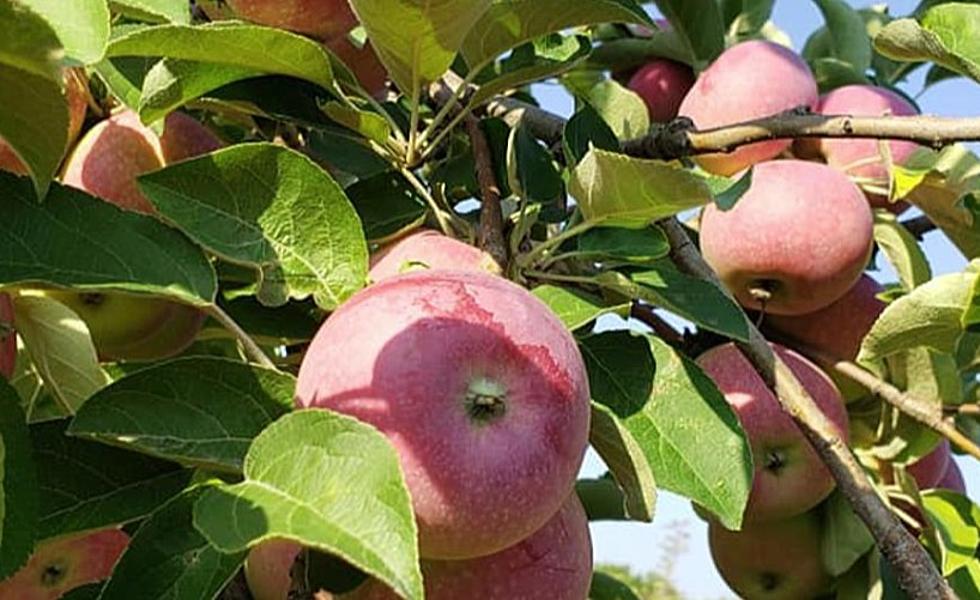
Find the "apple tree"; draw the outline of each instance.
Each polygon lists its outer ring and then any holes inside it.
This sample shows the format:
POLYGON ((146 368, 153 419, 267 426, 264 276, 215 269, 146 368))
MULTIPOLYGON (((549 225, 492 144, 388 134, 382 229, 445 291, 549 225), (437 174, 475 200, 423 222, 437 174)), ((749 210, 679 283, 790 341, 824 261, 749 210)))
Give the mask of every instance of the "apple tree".
POLYGON ((813 0, 827 22, 796 51, 771 16, 774 2, 743 0, 432 0, 0 0, 0 598, 200 599, 371 598, 638 598, 635 579, 593 567, 589 520, 652 521, 659 488, 681 494, 707 522, 714 566, 743 598, 980 598, 980 508, 969 498, 954 454, 980 459, 980 203, 980 160, 963 142, 980 141, 980 119, 920 115, 907 78, 922 69, 927 86, 955 76, 980 81, 980 5, 926 0, 909 16, 834 0, 813 0), (934 277, 922 240, 941 236, 970 262, 962 271, 934 277), (574 98, 573 114, 560 116, 541 107, 545 80, 574 98), (596 479, 577 479, 588 447, 609 470, 596 479), (898 278, 883 284, 869 274, 885 262, 898 278))

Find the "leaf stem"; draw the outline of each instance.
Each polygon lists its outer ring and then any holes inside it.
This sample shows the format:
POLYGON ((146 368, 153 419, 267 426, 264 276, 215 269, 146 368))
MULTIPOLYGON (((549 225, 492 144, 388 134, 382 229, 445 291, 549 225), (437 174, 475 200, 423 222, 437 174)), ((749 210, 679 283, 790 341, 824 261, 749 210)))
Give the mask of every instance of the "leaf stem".
POLYGON ((453 238, 456 234, 454 220, 458 218, 443 210, 438 204, 430 192, 409 168, 402 167, 399 171, 426 202, 433 213, 443 233, 453 238))
POLYGON ((213 318, 232 334, 242 345, 247 355, 256 363, 264 367, 275 369, 275 365, 272 360, 268 357, 254 340, 217 304, 211 304, 204 310, 209 316, 213 318))
POLYGON ((556 235, 541 243, 526 253, 516 258, 517 264, 522 267, 530 267, 535 265, 538 259, 552 249, 559 246, 567 240, 584 233, 594 227, 595 223, 584 221, 568 228, 556 235))

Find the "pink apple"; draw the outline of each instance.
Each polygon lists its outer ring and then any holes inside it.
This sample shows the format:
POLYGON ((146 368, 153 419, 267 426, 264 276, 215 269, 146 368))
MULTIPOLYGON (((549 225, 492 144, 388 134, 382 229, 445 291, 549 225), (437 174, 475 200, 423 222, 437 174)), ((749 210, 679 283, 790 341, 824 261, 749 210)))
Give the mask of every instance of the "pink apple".
MULTIPOLYGON (((564 504, 560 511, 541 528, 526 539, 513 546, 491 555, 463 561, 423 561, 422 570, 426 600, 493 599, 534 599, 579 600, 587 598, 592 576, 592 549, 586 514, 577 496, 573 493, 564 504)), ((397 600, 398 596, 377 580, 370 580, 351 594, 342 596, 343 600, 397 600)))
POLYGON ((313 36, 325 40, 346 33, 356 25, 357 19, 346 0, 225 0, 238 17, 264 25, 288 30, 313 36))
POLYGON ((435 269, 468 270, 500 274, 501 269, 491 256, 475 247, 430 229, 422 229, 384 246, 371 256, 370 279, 376 282, 413 270, 435 269))
POLYGON ((283 539, 274 539, 259 544, 250 550, 244 566, 244 571, 247 583, 254 600, 288 600, 289 594, 292 587, 292 568, 295 561, 302 550, 302 546, 295 542, 283 539))
POLYGON ((111 575, 116 563, 128 544, 130 536, 118 529, 105 529, 42 542, 35 550, 28 563, 10 578, 0 582, 0 598, 12 600, 56 600, 69 591, 78 587, 106 579, 111 575))
POLYGON ((655 59, 638 69, 629 80, 628 87, 642 97, 648 108, 651 120, 657 122, 666 122, 675 118, 682 101, 694 84, 695 78, 692 69, 687 65, 667 59, 655 59))
POLYGON ((967 495, 967 490, 965 481, 961 471, 957 463, 951 457, 950 459, 945 474, 935 487, 939 489, 946 489, 963 495, 967 495))
POLYGON ((933 451, 908 466, 908 473, 915 479, 919 489, 928 489, 937 487, 946 474, 949 466, 952 462, 949 440, 943 439, 933 451))
POLYGON ((826 165, 796 160, 781 160, 756 164, 750 188, 731 210, 722 211, 713 204, 707 206, 701 217, 700 242, 704 257, 743 306, 758 310, 764 308, 767 314, 799 315, 814 312, 838 300, 857 282, 867 263, 872 249, 873 217, 863 194, 847 177, 826 165), (758 293, 769 294, 764 303, 758 293))
POLYGON ((10 296, 5 293, 0 293, 0 376, 9 379, 13 376, 17 353, 16 334, 14 327, 14 320, 13 305, 10 296))
MULTIPOLYGON (((771 42, 754 40, 740 43, 723 52, 699 77, 681 104, 678 114, 692 119, 699 129, 708 129, 772 115, 801 106, 812 107, 818 100, 817 85, 807 64, 791 50, 771 42)), ((732 175, 756 163, 774 158, 789 147, 793 140, 766 141, 741 147, 731 152, 699 156, 695 159, 705 170, 718 175, 732 175)))
MULTIPOLYGON (((744 515, 745 523, 778 521, 799 515, 811 509, 824 499, 835 488, 835 482, 812 447, 749 362, 734 344, 729 343, 712 349, 700 356, 696 361, 718 387, 736 413, 749 441, 755 466, 753 485, 744 515)), ((841 397, 830 379, 817 367, 801 355, 772 343, 773 350, 789 367, 820 408, 837 427, 842 439, 848 438, 847 415, 841 397)))
POLYGON ((382 97, 386 89, 386 84, 388 76, 387 71, 369 42, 360 47, 354 44, 345 34, 333 38, 326 42, 326 47, 350 69, 361 85, 368 93, 377 98, 382 97))
POLYGON ((714 564, 724 580, 739 596, 748 600, 800 600, 820 597, 830 589, 832 579, 824 568, 821 550, 822 533, 818 514, 812 511, 788 520, 749 525, 739 532, 729 531, 716 522, 709 523, 709 544, 714 564))
POLYGON ((573 337, 549 309, 526 290, 502 278, 477 272, 431 270, 397 275, 361 291, 331 315, 314 338, 298 372, 297 405, 327 408, 351 415, 375 426, 388 437, 399 455, 419 527, 420 551, 424 558, 461 559, 492 554, 527 537, 553 516, 571 491, 586 448, 589 424, 589 388, 583 361, 573 337))

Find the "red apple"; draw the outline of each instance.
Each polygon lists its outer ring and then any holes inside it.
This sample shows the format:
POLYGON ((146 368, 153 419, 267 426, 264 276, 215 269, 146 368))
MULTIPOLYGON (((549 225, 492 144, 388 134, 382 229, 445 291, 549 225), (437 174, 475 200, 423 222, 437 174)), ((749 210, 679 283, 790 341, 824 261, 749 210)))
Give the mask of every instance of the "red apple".
POLYGON ((238 17, 263 25, 285 29, 299 33, 310 35, 323 40, 347 33, 358 23, 355 16, 346 0, 225 0, 238 17))
POLYGON ((0 598, 12 600, 56 600, 69 591, 87 584, 102 581, 110 576, 116 563, 128 544, 130 536, 118 529, 108 529, 45 541, 38 546, 27 564, 11 577, 0 583, 0 598))
POLYGON ((824 568, 821 550, 822 534, 818 514, 809 512, 788 520, 750 525, 739 532, 729 531, 716 522, 709 523, 709 545, 714 563, 725 582, 741 597, 750 600, 799 600, 819 597, 830 589, 832 579, 824 568))
MULTIPOLYGON (((425 596, 427 600, 492 599, 517 599, 550 598, 558 600, 577 600, 587 598, 592 575, 592 550, 586 514, 577 496, 573 493, 554 517, 528 538, 511 547, 491 555, 463 561, 422 561, 422 572, 425 584, 425 596)), ((378 580, 370 580, 350 594, 341 597, 345 600, 397 600, 398 596, 378 580)))
POLYGON ((335 37, 325 43, 326 47, 349 68, 366 91, 374 97, 381 97, 386 89, 387 71, 369 42, 361 47, 356 46, 346 35, 335 37))
MULTIPOLYGON (((799 515, 811 509, 824 499, 835 488, 835 482, 810 444, 749 362, 734 344, 729 343, 712 349, 700 356, 697 362, 718 387, 736 413, 749 441, 755 466, 753 485, 744 515, 745 523, 778 521, 799 515)), ((836 426, 843 440, 848 438, 847 415, 841 397, 830 379, 816 366, 799 354, 775 344, 771 344, 774 351, 785 362, 820 408, 836 426)))
POLYGON ((957 463, 951 457, 950 459, 945 474, 935 487, 939 489, 946 489, 963 495, 967 495, 967 490, 965 481, 961 471, 957 463))
POLYGON ((10 296, 4 293, 0 293, 0 376, 9 379, 13 376, 17 353, 16 336, 16 332, 14 328, 14 320, 13 305, 10 296))
POLYGON ((933 451, 908 466, 908 472, 915 480, 920 489, 929 489, 942 486, 938 485, 946 475, 950 464, 956 464, 952 462, 949 440, 943 439, 933 451))
MULTIPOLYGON (((692 119, 698 128, 705 129, 723 126, 776 114, 801 106, 812 107, 818 100, 817 85, 807 64, 791 50, 771 42, 754 40, 740 43, 723 52, 699 77, 681 104, 678 114, 692 119)), ((732 175, 756 163, 774 158, 789 147, 793 140, 766 141, 741 147, 731 152, 698 156, 696 160, 705 170, 718 175, 732 175)))
POLYGON ((254 600, 288 600, 289 594, 292 587, 292 566, 302 549, 301 545, 295 542, 283 539, 275 539, 261 543, 250 550, 244 566, 244 572, 248 586, 254 600))
POLYGON ((873 218, 867 202, 859 189, 843 174, 825 165, 797 160, 781 160, 756 164, 750 188, 731 210, 723 211, 712 204, 706 207, 701 217, 700 244, 705 258, 743 306, 771 314, 798 315, 815 312, 841 298, 858 280, 868 261, 872 247, 873 218))
POLYGON ((502 270, 491 256, 475 247, 430 229, 422 229, 385 246, 371 256, 370 280, 377 282, 395 276, 407 271, 425 269, 439 269, 462 270, 486 272, 499 275, 502 270))
POLYGON ((656 122, 666 122, 675 118, 682 101, 694 84, 695 78, 692 69, 687 65, 667 59, 656 59, 637 70, 629 80, 628 87, 642 97, 648 108, 651 119, 656 122))
MULTIPOLYGON (((816 109, 821 114, 834 115, 843 114, 857 116, 903 116, 918 115, 918 109, 900 95, 887 89, 868 85, 850 85, 835 89, 821 98, 816 109)), ((888 188, 890 176, 877 139, 853 138, 844 139, 828 138, 819 140, 819 150, 829 165, 839 169, 852 176, 875 180, 878 187, 888 188)), ((887 143, 893 164, 902 166, 919 146, 912 142, 895 140, 887 143)), ((906 203, 890 203, 885 195, 868 193, 868 197, 873 207, 890 209, 897 214, 908 208, 906 203)))
POLYGON ((303 407, 323 407, 351 415, 376 427, 388 437, 398 454, 412 499, 419 530, 421 556, 430 559, 464 559, 495 553, 527 537, 553 516, 571 491, 586 448, 589 423, 589 388, 583 361, 573 337, 549 309, 526 290, 502 278, 478 272, 432 270, 398 275, 362 290, 330 316, 314 338, 299 370, 296 402, 303 407))

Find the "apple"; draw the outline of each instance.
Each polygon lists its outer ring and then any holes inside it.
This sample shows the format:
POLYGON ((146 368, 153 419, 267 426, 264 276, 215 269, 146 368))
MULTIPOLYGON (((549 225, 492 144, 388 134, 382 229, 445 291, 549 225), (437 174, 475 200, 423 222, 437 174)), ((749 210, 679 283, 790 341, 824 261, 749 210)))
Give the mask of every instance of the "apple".
MULTIPOLYGON (((78 69, 64 69, 64 94, 68 110, 69 121, 66 147, 71 145, 81 130, 87 110, 88 96, 87 82, 82 71, 78 69)), ((0 170, 5 170, 20 175, 28 175, 27 166, 6 142, 0 137, 0 170)))
POLYGON ((128 544, 129 536, 118 528, 78 534, 46 541, 37 546, 28 563, 12 576, 0 583, 0 598, 15 600, 56 600, 75 588, 107 579, 111 575, 116 563, 128 544))
POLYGON ((934 450, 924 456, 917 461, 908 465, 907 471, 915 480, 920 489, 929 489, 937 487, 946 475, 949 466, 952 462, 949 440, 943 439, 934 450))
MULTIPOLYGON (((857 116, 908 116, 920 114, 914 105, 898 94, 888 89, 867 85, 848 85, 834 90, 821 97, 816 108, 817 113, 829 115, 843 114, 857 116)), ((877 139, 851 138, 845 139, 827 138, 818 140, 819 151, 830 166, 841 170, 851 176, 874 180, 878 187, 888 187, 890 175, 877 139)), ((893 164, 902 166, 919 146, 912 142, 895 140, 887 143, 893 164)), ((875 208, 887 208, 898 215, 909 207, 907 203, 890 203, 885 195, 869 193, 868 198, 875 208)))
POLYGON ((475 247, 430 229, 421 229, 384 246, 370 257, 369 279, 376 282, 413 270, 440 269, 480 271, 498 275, 502 272, 500 267, 490 255, 475 247))
POLYGON ((958 465, 951 457, 946 471, 941 480, 936 484, 935 488, 949 490, 963 495, 967 495, 966 483, 958 465))
MULTIPOLYGON (((783 410, 776 397, 737 347, 731 343, 713 348, 697 358, 697 363, 715 383, 735 412, 745 432, 751 448, 755 469, 752 488, 744 516, 745 523, 777 521, 797 516, 811 509, 828 496, 835 486, 834 480, 812 447, 789 415, 783 410)), ((787 365, 824 413, 836 427, 843 440, 848 438, 847 414, 840 396, 829 377, 816 366, 796 352, 772 343, 771 348, 787 365)))
POLYGON ((357 20, 347 0, 226 0, 227 4, 238 17, 266 26, 280 28, 308 35, 324 40, 345 34, 357 24, 357 20))
POLYGON ((652 120, 656 122, 666 122, 675 118, 682 101, 695 82, 695 77, 692 69, 687 65, 667 59, 655 59, 638 69, 629 80, 628 87, 639 95, 646 103, 652 120))
MULTIPOLYGON (((818 100, 817 84, 807 64, 790 49, 768 41, 754 40, 737 44, 726 50, 699 76, 679 107, 680 116, 689 117, 699 129, 709 129, 776 114, 802 106, 812 107, 818 100)), ((730 176, 756 163, 774 158, 789 147, 793 141, 787 139, 761 142, 744 146, 727 153, 708 154, 694 157, 701 167, 714 174, 730 176)))
POLYGON ((818 514, 812 511, 787 520, 755 524, 746 527, 740 532, 729 531, 716 522, 711 522, 708 529, 710 551, 717 570, 733 591, 746 600, 795 600, 819 597, 830 589, 832 579, 824 568, 821 550, 822 533, 818 514))
MULTIPOLYGON (((576 600, 587 598, 592 576, 592 549, 586 514, 578 497, 573 492, 555 516, 531 536, 515 545, 491 555, 463 561, 423 561, 421 566, 427 600, 455 600, 468 598, 507 599, 534 598, 551 598, 565 600, 576 600)), ((398 596, 378 580, 371 579, 349 595, 340 596, 344 600, 397 600, 398 596)))
POLYGON ((703 256, 742 305, 769 314, 798 315, 816 312, 841 298, 859 279, 870 257, 873 237, 873 216, 864 195, 845 175, 827 165, 797 160, 779 160, 756 164, 749 189, 731 210, 723 211, 713 204, 707 206, 701 215, 700 240, 703 256))
POLYGON ((0 376, 9 380, 13 375, 17 355, 16 334, 14 327, 14 318, 13 305, 10 296, 5 293, 0 293, 0 376))
POLYGON ((249 552, 244 565, 244 572, 248 586, 254 600, 287 600, 292 587, 292 566, 303 548, 299 543, 284 539, 273 539, 259 544, 252 548, 249 552))
POLYGON ((387 71, 369 42, 361 46, 355 45, 347 36, 343 35, 333 38, 325 43, 326 47, 349 68, 358 80, 361 86, 371 95, 377 98, 382 97, 386 89, 387 71))
POLYGON ((155 209, 138 188, 137 176, 163 168, 166 164, 216 149, 221 145, 219 140, 202 125, 186 115, 172 112, 166 119, 163 137, 159 137, 150 129, 142 124, 135 112, 124 109, 96 125, 83 136, 66 162, 62 182, 102 198, 122 208, 153 215, 155 209))
POLYGON ((397 451, 412 500, 419 531, 421 556, 434 559, 465 559, 495 553, 527 537, 554 515, 571 491, 587 446, 590 395, 585 368, 574 338, 551 311, 527 290, 500 277, 478 272, 431 270, 394 276, 357 293, 327 319, 311 343, 299 370, 296 397, 298 406, 326 408, 354 416, 384 432, 397 451))

